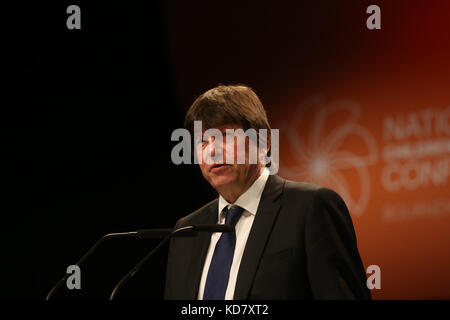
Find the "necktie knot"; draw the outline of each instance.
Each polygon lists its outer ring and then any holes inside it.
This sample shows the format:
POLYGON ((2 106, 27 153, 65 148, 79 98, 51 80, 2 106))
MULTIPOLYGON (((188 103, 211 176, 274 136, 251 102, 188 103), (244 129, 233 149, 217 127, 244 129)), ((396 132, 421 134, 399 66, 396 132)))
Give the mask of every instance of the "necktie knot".
POLYGON ((238 206, 232 206, 234 207, 227 208, 224 210, 225 216, 225 224, 229 224, 235 226, 237 222, 242 214, 244 210, 244 209, 238 206))

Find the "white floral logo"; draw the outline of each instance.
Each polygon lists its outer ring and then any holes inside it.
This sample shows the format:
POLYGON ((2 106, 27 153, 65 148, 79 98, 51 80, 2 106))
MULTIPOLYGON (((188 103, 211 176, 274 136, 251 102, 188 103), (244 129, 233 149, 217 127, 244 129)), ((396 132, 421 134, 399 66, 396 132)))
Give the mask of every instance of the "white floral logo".
POLYGON ((280 174, 288 179, 310 182, 332 188, 342 196, 352 214, 359 217, 366 209, 370 196, 370 175, 367 167, 376 163, 378 156, 377 144, 369 130, 357 123, 361 115, 361 108, 356 104, 350 101, 337 101, 326 104, 321 96, 314 96, 305 101, 290 117, 279 124, 281 138, 286 147, 281 146, 284 153, 281 159, 280 174))

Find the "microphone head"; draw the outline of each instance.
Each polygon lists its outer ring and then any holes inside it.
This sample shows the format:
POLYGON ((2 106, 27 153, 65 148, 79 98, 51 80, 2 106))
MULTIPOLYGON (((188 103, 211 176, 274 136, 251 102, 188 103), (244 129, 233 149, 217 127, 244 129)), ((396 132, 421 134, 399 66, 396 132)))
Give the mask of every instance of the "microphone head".
POLYGON ((193 225, 194 229, 194 230, 198 231, 215 232, 232 232, 235 230, 234 226, 227 224, 207 224, 203 225, 193 225))

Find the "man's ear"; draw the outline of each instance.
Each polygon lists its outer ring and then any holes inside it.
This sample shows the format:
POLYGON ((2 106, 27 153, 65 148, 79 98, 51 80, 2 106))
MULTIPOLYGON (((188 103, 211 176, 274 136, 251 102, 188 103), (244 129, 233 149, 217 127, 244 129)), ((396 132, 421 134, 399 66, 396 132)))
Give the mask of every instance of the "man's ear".
POLYGON ((266 151, 265 149, 267 157, 270 157, 271 153, 271 134, 270 130, 267 130, 267 136, 266 147, 266 151))
POLYGON ((270 163, 271 149, 271 134, 269 130, 263 129, 261 129, 265 131, 259 133, 260 135, 258 139, 258 143, 259 159, 267 166, 269 160, 270 163))

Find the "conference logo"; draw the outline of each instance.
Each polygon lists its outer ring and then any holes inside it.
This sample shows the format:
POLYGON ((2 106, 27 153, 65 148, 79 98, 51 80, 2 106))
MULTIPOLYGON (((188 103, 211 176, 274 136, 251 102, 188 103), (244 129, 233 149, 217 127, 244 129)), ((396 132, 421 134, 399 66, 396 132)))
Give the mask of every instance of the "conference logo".
POLYGON ((355 102, 343 100, 328 102, 321 96, 313 96, 298 106, 290 117, 283 120, 278 125, 284 149, 282 160, 280 164, 280 174, 287 179, 310 182, 333 189, 341 195, 353 215, 358 216, 363 214, 369 203, 371 191, 371 176, 369 170, 370 166, 376 164, 378 157, 378 147, 375 139, 369 130, 358 123, 362 114, 362 109, 355 102))
POLYGON ((368 211, 378 211, 383 222, 391 222, 407 219, 442 217, 450 214, 450 202, 447 189, 450 172, 450 107, 425 107, 386 111, 381 109, 374 113, 378 116, 373 118, 358 104, 349 100, 326 101, 322 96, 317 95, 309 98, 299 105, 278 123, 282 144, 279 174, 290 180, 311 182, 333 189, 341 195, 349 208, 352 215, 359 216, 368 211), (369 204, 371 198, 381 197, 385 200, 369 204))

